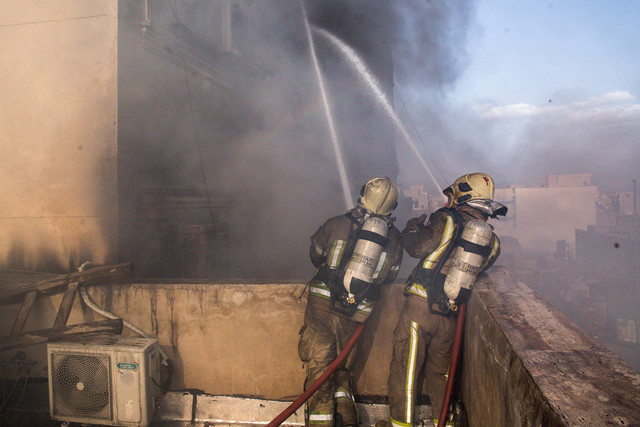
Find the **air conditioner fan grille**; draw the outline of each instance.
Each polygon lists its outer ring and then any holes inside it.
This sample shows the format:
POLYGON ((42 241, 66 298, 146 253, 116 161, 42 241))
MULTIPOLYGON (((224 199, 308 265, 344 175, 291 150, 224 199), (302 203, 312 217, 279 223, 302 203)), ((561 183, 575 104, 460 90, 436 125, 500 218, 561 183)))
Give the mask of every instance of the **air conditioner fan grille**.
POLYGON ((105 355, 81 355, 59 354, 51 354, 53 367, 52 378, 53 407, 54 415, 93 418, 109 420, 111 415, 109 366, 109 358, 105 355))

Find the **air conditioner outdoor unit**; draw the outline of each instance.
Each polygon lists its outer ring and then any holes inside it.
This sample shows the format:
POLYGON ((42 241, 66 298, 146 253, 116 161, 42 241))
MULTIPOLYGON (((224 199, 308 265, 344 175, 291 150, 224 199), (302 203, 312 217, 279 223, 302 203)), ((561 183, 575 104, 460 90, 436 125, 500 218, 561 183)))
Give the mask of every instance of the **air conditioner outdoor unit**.
POLYGON ((108 337, 82 342, 57 342, 47 344, 50 414, 52 419, 87 424, 130 426, 145 426, 149 424, 162 397, 159 346, 156 339, 139 338, 108 337))

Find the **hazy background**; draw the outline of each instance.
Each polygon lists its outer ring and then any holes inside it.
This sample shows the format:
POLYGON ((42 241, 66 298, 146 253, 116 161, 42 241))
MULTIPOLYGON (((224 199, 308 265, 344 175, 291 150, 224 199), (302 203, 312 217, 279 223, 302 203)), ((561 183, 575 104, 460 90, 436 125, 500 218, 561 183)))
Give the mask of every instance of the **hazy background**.
MULTIPOLYGON (((362 185, 373 176, 388 176, 396 181, 403 170, 414 174, 416 183, 424 182, 427 172, 397 158, 398 130, 384 104, 394 102, 394 87, 410 88, 412 105, 408 113, 433 108, 437 115, 419 115, 420 130, 428 129, 429 143, 453 145, 442 126, 448 113, 436 109, 464 69, 466 36, 474 3, 441 4, 422 1, 265 1, 211 2, 162 0, 151 3, 149 24, 141 27, 140 3, 121 2, 119 12, 118 103, 119 259, 134 261, 139 276, 193 276, 185 268, 193 269, 203 250, 209 251, 209 276, 240 278, 301 278, 313 272, 308 260, 309 238, 328 217, 341 214, 354 205, 362 185), (335 153, 305 23, 305 13, 309 20, 315 51, 341 155, 335 153), (329 39, 334 37, 354 52, 349 56, 329 39), (229 16, 231 32, 226 32, 221 16, 229 16), (212 237, 211 246, 205 249, 200 239, 212 237), (340 177, 341 167, 346 173, 346 188, 340 177), (225 15, 223 7, 231 7, 231 14, 225 15), (363 63, 357 70, 355 59, 363 63)), ((396 211, 398 228, 403 228, 409 214, 406 199, 396 211)))
MULTIPOLYGON (((406 81, 401 73, 395 74, 397 100, 404 99, 408 113, 436 166, 449 181, 468 170, 485 170, 492 174, 499 185, 540 182, 546 174, 592 173, 596 184, 605 189, 629 191, 640 160, 640 104, 637 99, 640 92, 640 31, 637 24, 640 13, 640 4, 633 1, 514 1, 506 3, 492 0, 479 0, 472 3, 464 2, 468 7, 450 30, 449 40, 456 45, 451 50, 456 73, 446 80, 442 92, 425 91, 419 78, 406 81)), ((400 145, 401 183, 421 180, 419 169, 400 145)), ((434 75, 433 71, 422 66, 423 75, 434 75)))
MULTIPOLYGON (((231 2, 232 45, 222 46, 220 3, 155 1, 150 25, 141 31, 138 9, 120 6, 121 21, 129 16, 129 25, 119 26, 119 113, 120 259, 134 259, 145 253, 152 260, 136 264, 143 275, 173 275, 178 264, 194 258, 185 245, 195 245, 192 224, 216 236, 212 267, 213 274, 234 277, 302 277, 309 274, 307 239, 327 217, 341 213, 354 204, 362 184, 374 176, 389 176, 401 185, 424 184, 427 191, 435 194, 465 172, 483 171, 492 175, 498 187, 514 184, 541 185, 548 174, 593 174, 593 183, 604 189, 628 191, 640 160, 638 88, 638 6, 632 2, 510 2, 507 6, 488 0, 449 2, 412 1, 231 2), (314 46, 341 154, 336 157, 305 25, 305 10, 311 26, 314 46), (372 79, 392 105, 411 139, 407 142, 369 83, 372 79), (323 34, 324 30, 353 50, 365 69, 357 70, 353 61, 323 34), (175 189, 173 204, 167 202, 166 189, 175 189), (340 178, 340 168, 346 170, 347 189, 340 178)), ((395 214, 402 229, 410 214, 403 203, 395 214)))
MULTIPOLYGON (((2 153, 6 156, 3 213, 5 250, 2 256, 10 267, 68 272, 89 258, 102 262, 134 261, 139 275, 170 276, 208 250, 211 277, 307 277, 311 270, 307 255, 309 237, 328 216, 340 214, 355 203, 363 183, 370 177, 387 175, 402 185, 421 184, 434 194, 464 172, 485 171, 493 176, 498 186, 541 184, 547 174, 593 174, 593 182, 604 190, 629 191, 639 163, 638 3, 631 1, 512 1, 506 5, 490 0, 443 2, 420 0, 401 1, 230 1, 170 0, 106 2, 57 2, 46 8, 7 2, 0 28, 6 45, 0 57, 5 67, 2 153), (394 108, 420 154, 415 154, 355 64, 323 35, 326 31, 352 49, 394 108), (305 4, 342 158, 336 159, 304 22, 305 4), (346 171, 348 197, 340 177, 340 165, 346 171)), ((401 229, 409 215, 405 199, 395 212, 401 229)))

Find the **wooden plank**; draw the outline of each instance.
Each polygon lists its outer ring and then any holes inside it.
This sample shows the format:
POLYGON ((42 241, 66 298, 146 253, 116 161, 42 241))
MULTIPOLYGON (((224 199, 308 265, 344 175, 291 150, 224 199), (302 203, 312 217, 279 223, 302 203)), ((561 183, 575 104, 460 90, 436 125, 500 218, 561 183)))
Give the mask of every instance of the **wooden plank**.
POLYGON ((49 342, 67 339, 75 339, 107 334, 112 335, 118 335, 122 333, 123 325, 122 319, 110 319, 101 321, 67 326, 61 329, 47 329, 35 331, 31 331, 14 337, 6 337, 0 338, 0 351, 2 351, 49 342))
POLYGON ((78 282, 71 282, 66 289, 57 314, 53 327, 55 329, 59 329, 65 326, 70 314, 75 298, 77 292, 78 282))
POLYGON ((11 330, 10 335, 13 336, 19 335, 22 331, 27 320, 28 316, 35 301, 37 296, 37 291, 31 291, 26 293, 25 298, 18 314, 15 320, 11 330))
POLYGON ((0 304, 17 301, 26 294, 31 291, 45 292, 52 291, 67 285, 72 282, 76 282, 84 284, 92 284, 103 283, 129 277, 132 275, 132 263, 117 264, 97 267, 84 271, 61 275, 34 283, 25 283, 17 284, 8 289, 4 289, 0 290, 0 304))

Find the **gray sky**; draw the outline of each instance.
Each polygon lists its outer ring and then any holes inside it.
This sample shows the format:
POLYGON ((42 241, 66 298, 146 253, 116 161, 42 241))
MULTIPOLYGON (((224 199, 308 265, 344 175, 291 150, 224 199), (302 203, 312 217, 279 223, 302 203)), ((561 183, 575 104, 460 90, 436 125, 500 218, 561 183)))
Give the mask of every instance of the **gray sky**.
MULTIPOLYGON (((442 186, 462 173, 480 170, 490 172, 499 185, 542 180, 547 174, 576 173, 592 173, 596 184, 630 190, 631 178, 638 178, 637 166, 640 162, 640 75, 640 2, 629 0, 510 1, 478 0, 472 8, 467 29, 465 42, 456 47, 461 66, 457 78, 440 93, 423 92, 416 86, 396 81, 396 108, 402 113, 406 105, 404 120, 415 123, 414 137, 442 186)), ((401 161, 400 183, 432 183, 423 169, 399 142, 401 161)))

